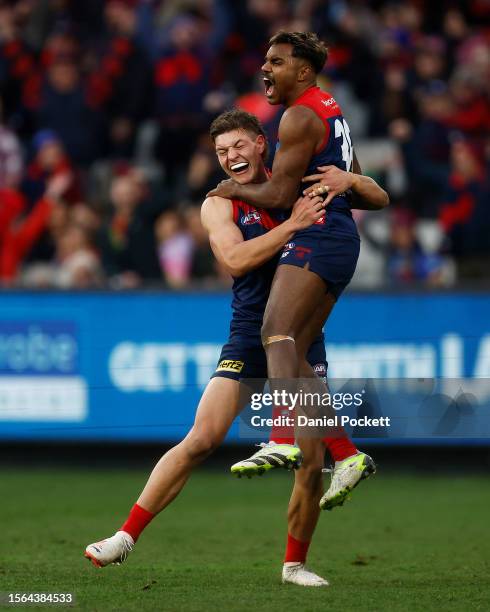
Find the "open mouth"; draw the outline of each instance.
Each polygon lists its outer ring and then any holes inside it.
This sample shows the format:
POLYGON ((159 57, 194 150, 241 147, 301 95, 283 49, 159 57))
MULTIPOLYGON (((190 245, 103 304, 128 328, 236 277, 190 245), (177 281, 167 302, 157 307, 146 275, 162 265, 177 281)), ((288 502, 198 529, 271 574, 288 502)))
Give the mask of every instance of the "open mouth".
POLYGON ((274 84, 272 80, 267 77, 263 77, 263 80, 265 88, 265 93, 266 97, 269 97, 273 95, 274 91, 274 84))
POLYGON ((238 174, 242 174, 246 172, 250 166, 248 162, 240 162, 230 166, 230 169, 233 173, 238 174))

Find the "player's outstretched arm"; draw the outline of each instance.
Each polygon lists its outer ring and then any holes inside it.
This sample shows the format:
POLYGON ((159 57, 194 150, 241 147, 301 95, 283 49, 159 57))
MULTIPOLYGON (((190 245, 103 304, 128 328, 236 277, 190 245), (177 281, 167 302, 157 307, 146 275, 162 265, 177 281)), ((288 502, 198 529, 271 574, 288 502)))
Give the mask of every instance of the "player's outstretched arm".
POLYGON ((241 276, 265 263, 275 255, 292 237, 294 233, 313 224, 324 214, 323 201, 320 197, 311 198, 307 196, 299 199, 295 204, 290 218, 280 225, 261 236, 245 241, 240 231, 233 220, 232 204, 229 200, 217 196, 207 198, 204 202, 201 209, 201 216, 202 222, 209 235, 211 247, 217 259, 228 271, 231 275, 236 277, 241 276))
POLYGON ((352 204, 352 208, 363 210, 381 210, 389 205, 389 197, 387 192, 379 186, 375 180, 369 177, 363 175, 360 165, 354 151, 353 160, 353 166, 354 182, 352 188, 353 199, 352 204))
POLYGON ((326 207, 335 196, 350 189, 352 192, 352 203, 351 208, 365 210, 380 210, 389 205, 389 197, 386 191, 381 188, 372 178, 363 175, 358 161, 354 153, 352 172, 347 172, 342 170, 335 166, 324 166, 318 167, 319 173, 317 174, 304 177, 303 182, 312 182, 316 183, 305 189, 304 194, 317 195, 328 193, 325 203, 326 207))
POLYGON ((302 177, 315 150, 323 138, 325 129, 320 120, 311 109, 297 105, 286 110, 281 120, 278 134, 280 146, 275 155, 270 181, 262 183, 251 183, 242 185, 230 179, 221 182, 215 189, 208 193, 208 196, 220 196, 224 198, 239 199, 255 206, 267 209, 272 208, 291 208, 297 199, 302 177))

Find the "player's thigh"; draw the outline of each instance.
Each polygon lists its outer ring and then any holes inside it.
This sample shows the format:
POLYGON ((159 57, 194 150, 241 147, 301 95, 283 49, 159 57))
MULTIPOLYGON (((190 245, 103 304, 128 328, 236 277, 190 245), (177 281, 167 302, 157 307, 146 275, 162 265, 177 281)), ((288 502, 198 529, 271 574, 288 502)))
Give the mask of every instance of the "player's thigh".
POLYGON ((316 274, 306 269, 290 265, 280 265, 276 270, 264 316, 264 322, 262 330, 262 337, 279 334, 289 335, 295 337, 308 320, 325 299, 326 291, 326 286, 323 280, 316 274))
POLYGON ((237 380, 223 377, 214 377, 209 382, 200 400, 192 429, 190 434, 204 437, 215 444, 220 443, 228 431, 233 421, 250 399, 250 391, 237 380))

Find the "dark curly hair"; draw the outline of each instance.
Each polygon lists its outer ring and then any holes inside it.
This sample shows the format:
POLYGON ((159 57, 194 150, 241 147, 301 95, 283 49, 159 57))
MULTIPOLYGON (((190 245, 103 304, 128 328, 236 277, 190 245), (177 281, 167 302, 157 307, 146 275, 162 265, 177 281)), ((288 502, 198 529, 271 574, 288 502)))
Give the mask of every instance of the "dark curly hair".
POLYGON ((269 45, 282 44, 290 44, 292 47, 292 56, 307 60, 313 68, 316 74, 321 72, 328 57, 328 49, 315 33, 309 32, 295 32, 279 31, 269 41, 269 45))

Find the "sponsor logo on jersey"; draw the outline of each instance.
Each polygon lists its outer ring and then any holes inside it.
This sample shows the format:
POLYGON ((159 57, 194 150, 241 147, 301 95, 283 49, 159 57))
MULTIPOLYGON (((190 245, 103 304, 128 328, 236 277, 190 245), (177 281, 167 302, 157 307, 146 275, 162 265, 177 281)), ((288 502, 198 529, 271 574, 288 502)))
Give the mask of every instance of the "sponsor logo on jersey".
POLYGON ((304 259, 304 257, 308 254, 312 252, 312 249, 310 248, 299 246, 294 247, 294 251, 296 258, 300 259, 304 259))
POLYGON ((290 250, 294 248, 295 247, 295 243, 293 242, 289 242, 284 245, 284 250, 290 250))
POLYGON ((320 101, 323 102, 321 103, 328 107, 329 106, 335 105, 337 104, 334 98, 328 98, 330 99, 320 101))
POLYGON ((242 224, 245 225, 250 225, 258 223, 261 223, 261 217, 260 213, 256 211, 253 211, 246 215, 242 218, 242 224))
POLYGON ((241 372, 244 366, 244 362, 236 360, 222 360, 218 365, 216 371, 222 371, 237 372, 237 373, 241 372))

